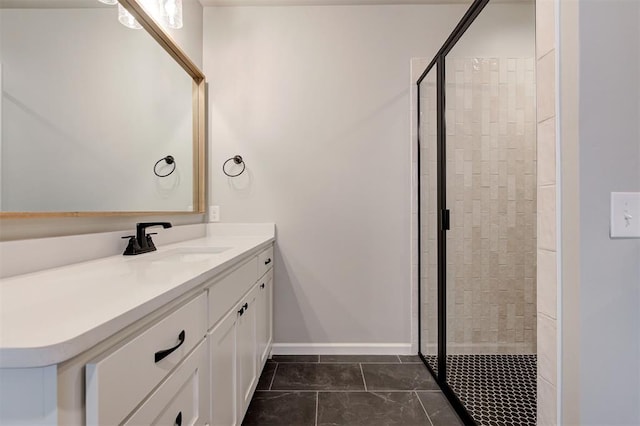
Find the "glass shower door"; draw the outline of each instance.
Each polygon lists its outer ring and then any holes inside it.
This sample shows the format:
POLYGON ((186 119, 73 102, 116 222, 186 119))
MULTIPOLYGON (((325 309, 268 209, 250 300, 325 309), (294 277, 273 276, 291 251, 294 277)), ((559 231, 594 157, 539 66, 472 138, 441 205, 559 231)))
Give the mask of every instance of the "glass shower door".
POLYGON ((503 4, 490 2, 445 58, 445 156, 446 208, 450 210, 450 229, 446 234, 446 377, 448 384, 478 424, 535 425, 536 378, 536 158, 533 2, 522 2, 516 10, 522 15, 522 40, 502 36, 503 26, 496 24, 506 12, 503 4))
POLYGON ((438 371, 438 233, 437 206, 437 171, 438 167, 437 156, 437 65, 434 65, 418 85, 419 103, 419 171, 420 238, 419 243, 420 269, 420 314, 420 351, 425 357, 429 365, 436 375, 438 371))

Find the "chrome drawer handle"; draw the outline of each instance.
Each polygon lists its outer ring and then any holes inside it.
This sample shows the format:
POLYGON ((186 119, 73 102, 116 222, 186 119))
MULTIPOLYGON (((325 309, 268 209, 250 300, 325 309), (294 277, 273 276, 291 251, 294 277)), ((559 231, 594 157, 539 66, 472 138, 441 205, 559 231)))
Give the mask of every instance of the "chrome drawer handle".
POLYGON ((183 330, 179 333, 178 340, 179 338, 179 343, 175 346, 171 348, 159 351, 155 353, 155 357, 154 358, 156 363, 160 361, 169 355, 176 350, 184 343, 185 339, 185 331, 183 330))
POLYGON ((182 424, 182 412, 179 412, 175 420, 175 426, 181 426, 182 424))
POLYGON ((264 263, 266 265, 270 264, 272 260, 270 259, 272 258, 268 258, 264 263))

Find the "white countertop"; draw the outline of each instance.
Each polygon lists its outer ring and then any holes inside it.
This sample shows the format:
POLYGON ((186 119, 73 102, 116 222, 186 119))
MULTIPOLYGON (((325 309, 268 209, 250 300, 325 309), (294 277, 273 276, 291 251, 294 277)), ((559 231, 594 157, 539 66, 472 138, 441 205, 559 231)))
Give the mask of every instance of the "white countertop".
POLYGON ((38 367, 60 363, 79 354, 190 290, 195 288, 241 259, 259 251, 275 240, 273 235, 255 236, 232 236, 218 235, 173 244, 158 248, 156 252, 133 256, 114 256, 17 276, 0 280, 0 368, 38 367), (183 247, 231 247, 204 260, 180 262, 157 262, 171 251, 183 247))

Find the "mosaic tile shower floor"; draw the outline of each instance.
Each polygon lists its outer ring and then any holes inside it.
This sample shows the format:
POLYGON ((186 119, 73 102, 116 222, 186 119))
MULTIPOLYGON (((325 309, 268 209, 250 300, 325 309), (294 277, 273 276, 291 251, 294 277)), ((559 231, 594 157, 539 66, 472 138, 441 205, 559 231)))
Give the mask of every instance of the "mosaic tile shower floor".
MULTIPOLYGON (((448 382, 466 408, 479 425, 512 425, 527 426, 536 424, 536 407, 537 389, 536 380, 537 364, 536 355, 528 355, 493 354, 489 355, 480 354, 476 355, 447 355, 448 382)), ((436 356, 427 356, 427 361, 437 371, 436 356)))

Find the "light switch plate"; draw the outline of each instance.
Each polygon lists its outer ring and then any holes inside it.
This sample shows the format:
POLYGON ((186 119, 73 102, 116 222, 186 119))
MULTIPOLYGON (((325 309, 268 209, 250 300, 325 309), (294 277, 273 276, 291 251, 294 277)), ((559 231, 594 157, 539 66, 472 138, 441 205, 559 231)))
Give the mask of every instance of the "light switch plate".
POLYGON ((218 206, 209 206, 209 222, 219 222, 220 220, 220 207, 218 206))
POLYGON ((611 205, 610 234, 611 238, 640 238, 640 192, 611 192, 611 205))

